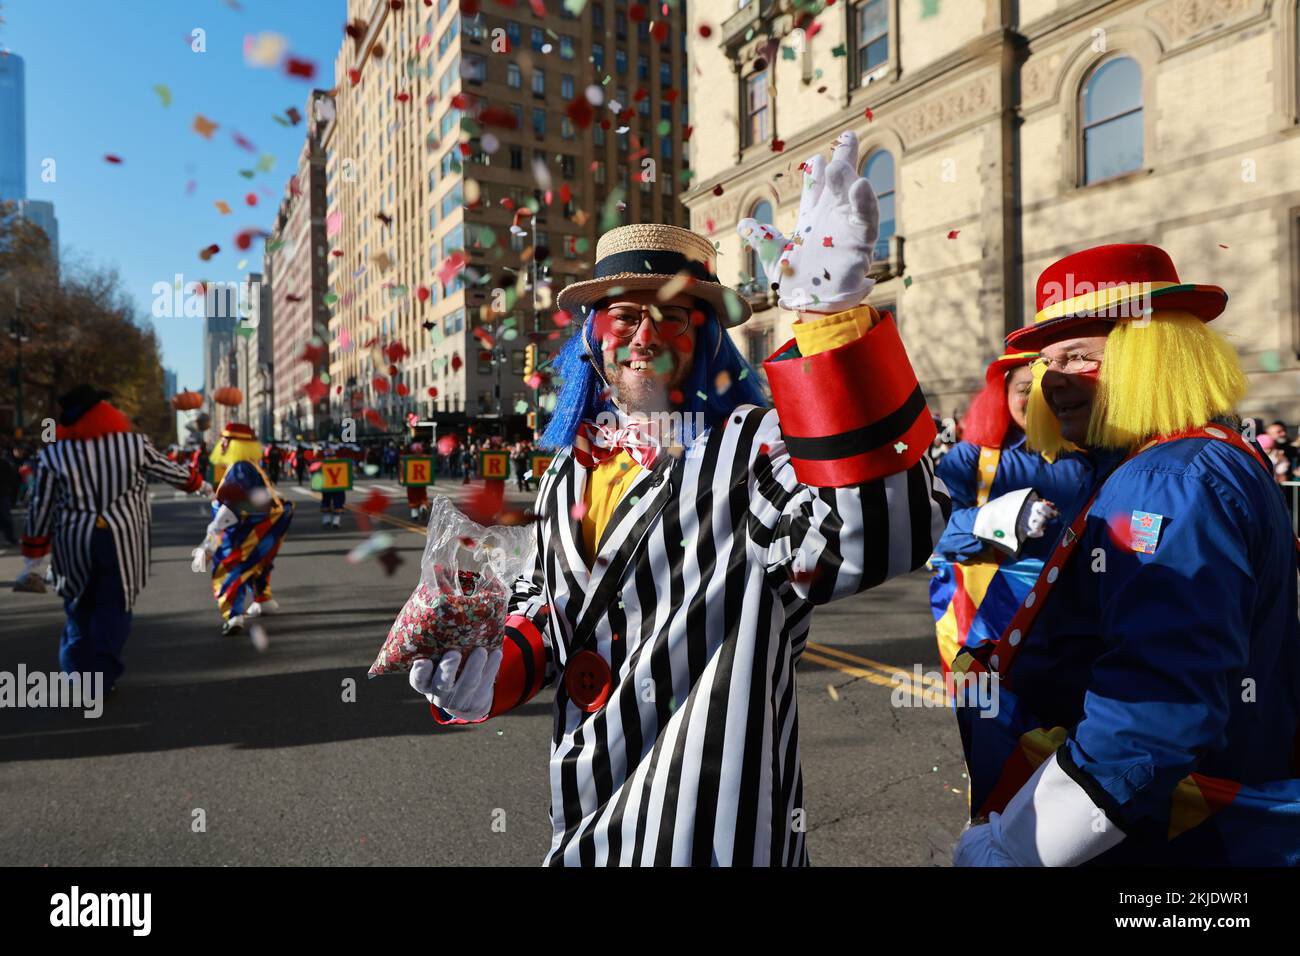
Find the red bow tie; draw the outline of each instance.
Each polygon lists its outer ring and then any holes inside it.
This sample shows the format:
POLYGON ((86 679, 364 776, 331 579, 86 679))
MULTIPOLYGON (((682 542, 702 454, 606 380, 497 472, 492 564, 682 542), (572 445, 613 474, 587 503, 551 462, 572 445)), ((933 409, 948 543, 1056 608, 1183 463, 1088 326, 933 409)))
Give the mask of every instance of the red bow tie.
POLYGON ((652 468, 658 457, 660 447, 647 428, 635 422, 626 425, 616 430, 591 421, 583 421, 580 425, 574 443, 574 457, 581 466, 591 469, 622 451, 626 451, 638 464, 647 469, 652 468))

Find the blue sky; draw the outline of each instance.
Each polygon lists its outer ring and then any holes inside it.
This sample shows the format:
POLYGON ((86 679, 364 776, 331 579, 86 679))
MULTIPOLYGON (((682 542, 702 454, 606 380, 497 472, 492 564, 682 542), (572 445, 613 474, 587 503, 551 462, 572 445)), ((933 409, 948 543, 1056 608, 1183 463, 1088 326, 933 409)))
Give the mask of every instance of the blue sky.
POLYGON ((306 122, 286 129, 271 118, 292 106, 305 115, 310 89, 333 87, 333 66, 347 16, 343 0, 59 0, 0 0, 0 46, 24 57, 26 74, 28 197, 55 202, 63 259, 116 268, 142 322, 151 322, 159 335, 166 366, 177 371, 181 387, 202 388, 201 318, 151 318, 152 286, 180 274, 186 282, 202 279, 232 281, 261 267, 262 242, 241 253, 235 246, 235 233, 248 228, 270 229, 303 142, 306 122), (289 54, 317 63, 312 81, 287 76, 282 69, 260 69, 245 65, 244 37, 266 32, 283 35, 289 54), (191 129, 196 113, 219 125, 209 142, 191 129), (263 154, 275 157, 272 169, 247 180, 238 171, 254 168, 263 154), (206 53, 191 52, 190 35, 196 27, 206 32, 206 53), (55 182, 42 182, 42 162, 55 159, 55 182), (222 248, 208 263, 199 259, 199 251, 215 243, 222 248), (154 85, 167 85, 172 103, 165 109, 154 85), (257 146, 252 153, 235 144, 235 131, 257 146), (228 202, 231 214, 221 215, 215 201, 228 202), (105 153, 122 157, 121 166, 104 161, 105 153), (249 192, 258 196, 255 208, 244 202, 249 192))

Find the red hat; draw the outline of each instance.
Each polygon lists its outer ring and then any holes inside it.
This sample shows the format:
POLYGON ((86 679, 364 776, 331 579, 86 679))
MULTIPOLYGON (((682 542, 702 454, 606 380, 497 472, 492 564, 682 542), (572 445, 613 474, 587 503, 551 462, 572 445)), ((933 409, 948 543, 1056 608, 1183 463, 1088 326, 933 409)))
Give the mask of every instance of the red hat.
POLYGON ((240 440, 256 440, 256 435, 249 425, 240 423, 229 423, 224 427, 221 438, 226 438, 240 440))
POLYGON ((1008 349, 1037 350, 1054 338, 1056 332, 1101 320, 1113 322, 1142 317, 1154 309, 1186 311, 1208 322, 1222 313, 1229 297, 1222 287, 1181 282, 1169 254, 1156 246, 1140 244, 1109 244, 1081 251, 1059 260, 1040 274, 1036 288, 1036 313, 1033 324, 1010 333, 1006 338, 1008 349))

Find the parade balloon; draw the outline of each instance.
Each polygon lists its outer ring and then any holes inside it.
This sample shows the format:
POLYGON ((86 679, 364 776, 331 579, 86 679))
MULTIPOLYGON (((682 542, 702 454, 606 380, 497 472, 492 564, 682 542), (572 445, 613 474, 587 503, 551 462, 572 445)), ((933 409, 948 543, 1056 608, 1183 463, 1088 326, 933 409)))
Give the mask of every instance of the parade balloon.
POLYGON ((239 406, 243 401, 243 396, 241 390, 233 386, 228 386, 217 389, 213 394, 213 400, 219 404, 231 407, 239 406))
POLYGON ((199 408, 203 402, 203 397, 200 393, 189 391, 182 391, 173 396, 171 400, 172 407, 176 410, 181 411, 187 411, 199 408))

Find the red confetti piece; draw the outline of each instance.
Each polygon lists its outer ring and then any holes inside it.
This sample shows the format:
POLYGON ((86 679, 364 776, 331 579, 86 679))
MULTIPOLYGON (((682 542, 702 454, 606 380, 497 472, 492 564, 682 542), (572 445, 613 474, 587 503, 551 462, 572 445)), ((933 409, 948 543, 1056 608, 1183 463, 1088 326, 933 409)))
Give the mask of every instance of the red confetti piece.
POLYGON ((428 395, 432 398, 437 398, 438 394, 438 389, 435 387, 429 387, 427 390, 428 395))
POLYGON ((644 6, 640 4, 631 4, 628 9, 628 19, 634 23, 638 23, 646 19, 647 12, 644 6))
POLYGON ((832 247, 833 244, 831 236, 828 235, 823 237, 822 242, 822 247, 832 247))
POLYGON ((318 378, 314 378, 302 387, 302 391, 313 405, 318 404, 324 400, 328 394, 328 387, 318 378))
POLYGON ((693 125, 687 125, 683 131, 683 142, 689 141, 693 130, 693 125))
POLYGON ((256 194, 251 192, 245 195, 245 203, 250 206, 256 206, 258 202, 258 198, 256 194))
POLYGON ((377 488, 372 488, 367 497, 360 502, 357 507, 363 513, 371 516, 381 514, 385 511, 390 503, 390 497, 377 488))
POLYGON ((235 236, 235 243, 237 247, 242 250, 246 250, 250 248, 254 238, 265 238, 270 234, 261 229, 247 229, 242 231, 235 236))
POLYGON ((389 390, 389 385, 387 380, 381 376, 374 376, 372 380, 372 386, 377 393, 387 393, 389 390))
POLYGON ((588 511, 588 506, 586 502, 577 502, 572 505, 570 509, 570 514, 573 520, 580 521, 585 517, 588 511))
POLYGON ((568 204, 572 200, 572 195, 570 187, 567 183, 562 183, 560 191, 560 200, 562 204, 568 204))
POLYGON ((404 383, 399 383, 396 387, 396 394, 399 396, 404 397, 408 395, 410 391, 409 387, 404 383))
POLYGON ((1227 249, 1230 247, 1226 244, 1218 243, 1219 247, 1223 249, 1227 249))
POLYGON ((785 144, 783 140, 779 139, 774 139, 771 143, 771 150, 778 153, 783 151, 785 144))
POLYGON ((454 453, 457 449, 459 445, 459 441, 458 436, 454 435, 445 435, 438 439, 436 446, 439 454, 444 456, 448 456, 454 453))
POLYGON ((304 79, 309 80, 314 78, 316 71, 316 67, 313 61, 297 58, 291 56, 286 59, 285 64, 285 70, 287 75, 304 79))
POLYGON ((200 251, 199 256, 201 260, 208 261, 221 250, 218 244, 213 244, 200 251))
POLYGON ((667 40, 669 29, 669 23, 665 20, 657 20, 651 27, 650 32, 653 39, 657 42, 662 44, 667 40))
POLYGON ((675 405, 681 404, 684 398, 683 393, 679 390, 675 389, 669 392, 669 400, 675 405))
POLYGON ((119 156, 115 154, 106 154, 104 157, 105 161, 111 164, 119 165, 123 163, 123 159, 119 156))
POLYGON ((387 368, 388 376, 392 377, 396 376, 397 372, 397 365, 390 364, 387 368))
POLYGON ((232 131, 232 136, 235 142, 239 147, 252 152, 256 152, 256 147, 253 143, 236 131, 232 131))
POLYGON ((411 354, 400 340, 395 340, 383 350, 390 362, 399 362, 404 358, 411 354))
POLYGON ((718 184, 713 188, 712 193, 715 196, 722 196, 724 193, 724 188, 722 184, 718 184))
POLYGON ((395 95, 395 99, 399 102, 404 103, 408 102, 411 98, 409 93, 406 92, 402 92, 395 95))
POLYGON ((327 349, 322 345, 317 345, 309 342, 304 345, 303 352, 297 357, 301 361, 311 362, 313 365, 322 363, 327 358, 327 349))
POLYGON ((713 32, 713 28, 708 24, 700 24, 697 31, 702 38, 709 38, 713 32))
POLYGON ((421 302, 429 301, 430 295, 430 291, 428 287, 422 285, 417 286, 416 293, 417 299, 421 302))
POLYGON ((349 68, 347 72, 350 82, 353 87, 357 86, 361 80, 361 73, 360 69, 354 68, 349 68))
POLYGON ((869 122, 874 120, 874 114, 872 109, 868 107, 864 112, 864 116, 869 122))
POLYGON ((821 30, 823 26, 819 23, 814 21, 805 28, 805 39, 811 39, 817 35, 821 30))
POLYGON ((947 233, 947 239, 951 240, 957 238, 961 230, 952 230, 947 233))
POLYGON ((680 91, 675 88, 670 88, 662 91, 662 95, 664 100, 670 103, 674 102, 678 99, 680 91))
POLYGON ((459 540, 462 545, 468 548, 472 548, 476 546, 476 540, 468 536, 460 536, 459 540))
POLYGON ((458 353, 454 353, 451 359, 450 364, 453 371, 458 371, 462 368, 464 363, 458 353))
POLYGON ((506 108, 491 106, 483 109, 478 116, 478 120, 481 125, 487 127, 501 127, 511 129, 517 129, 518 121, 512 112, 506 108))

